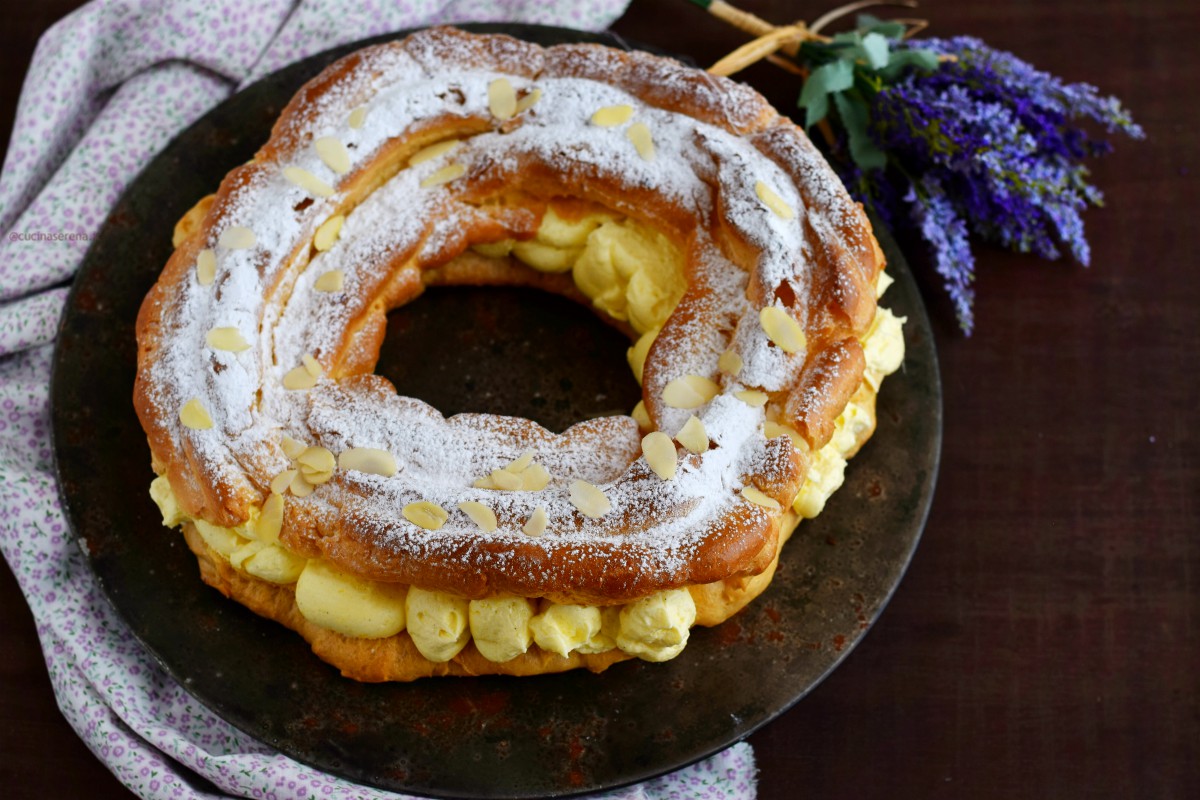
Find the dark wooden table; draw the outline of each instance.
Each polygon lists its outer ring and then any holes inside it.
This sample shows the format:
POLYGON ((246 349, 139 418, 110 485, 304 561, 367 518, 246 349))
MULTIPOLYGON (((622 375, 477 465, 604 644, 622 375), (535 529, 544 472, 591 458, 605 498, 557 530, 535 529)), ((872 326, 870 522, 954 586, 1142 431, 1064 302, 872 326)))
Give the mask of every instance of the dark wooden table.
MULTIPOLYGON (((938 35, 977 35, 1069 80, 1088 81, 1125 99, 1150 137, 1144 143, 1119 142, 1116 154, 1094 164, 1094 181, 1106 191, 1107 207, 1086 214, 1093 261, 1090 268, 979 249, 977 334, 965 339, 937 306, 935 324, 945 390, 945 441, 939 487, 925 536, 907 577, 876 627, 841 668, 789 713, 753 736, 762 798, 1025 797, 1200 798, 1200 438, 1196 426, 1200 373, 1200 262, 1188 237, 1198 228, 1197 154, 1200 9, 1181 0, 1063 2, 940 0, 922 8, 938 35)), ((55 706, 31 617, 7 567, 0 567, 0 781, 5 797, 130 797, 78 740, 55 706)), ((616 31, 709 63, 743 41, 740 35, 676 0, 637 0, 616 31)), ((79 3, 56 0, 8 6, 0 33, 0 129, 6 142, 22 80, 39 34, 79 3)), ((783 107, 791 105, 797 89, 784 74, 763 65, 743 75, 783 107)), ((815 18, 825 3, 743 2, 768 19, 815 18)))

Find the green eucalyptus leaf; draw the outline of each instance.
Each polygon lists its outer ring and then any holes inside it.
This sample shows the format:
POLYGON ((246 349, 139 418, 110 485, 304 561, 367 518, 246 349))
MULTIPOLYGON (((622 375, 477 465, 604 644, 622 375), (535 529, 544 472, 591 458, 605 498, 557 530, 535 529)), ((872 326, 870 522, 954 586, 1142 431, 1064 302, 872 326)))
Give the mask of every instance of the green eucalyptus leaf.
POLYGON ((886 38, 879 33, 871 32, 862 38, 861 50, 872 70, 879 70, 886 68, 889 62, 889 44, 886 38))
POLYGON ((921 69, 930 71, 938 69, 940 63, 938 54, 933 51, 924 49, 910 49, 905 51, 911 55, 913 65, 921 69))
POLYGON ((898 40, 903 38, 907 31, 905 24, 894 22, 884 22, 870 28, 870 32, 877 33, 890 40, 898 40))
POLYGON ((862 14, 857 16, 857 29, 865 34, 870 33, 877 33, 888 39, 894 40, 902 38, 906 32, 906 28, 903 23, 882 20, 872 14, 862 14))
POLYGON ((801 107, 805 108, 805 130, 809 129, 826 117, 828 110, 828 94, 823 93, 813 99, 807 105, 801 104, 801 107))
POLYGON ((883 79, 889 82, 895 81, 905 69, 912 67, 924 70, 933 70, 937 68, 939 63, 937 54, 929 50, 903 48, 892 51, 889 63, 881 72, 883 79))
POLYGON ((854 69, 851 61, 840 60, 822 66, 815 72, 825 72, 824 83, 827 93, 835 93, 844 91, 852 87, 854 83, 854 69))
POLYGON ((805 128, 808 129, 825 117, 828 111, 828 92, 826 86, 826 74, 822 72, 821 67, 811 73, 804 83, 798 102, 798 106, 806 110, 805 128))
POLYGON ((887 156, 871 139, 868 133, 869 110, 864 102, 853 99, 849 95, 839 93, 833 96, 843 126, 847 132, 850 154, 855 163, 864 171, 883 168, 887 162, 887 156))
POLYGON ((841 46, 835 47, 828 43, 807 41, 802 44, 797 57, 798 62, 806 67, 811 71, 825 64, 843 58, 843 50, 841 46))
POLYGON ((883 81, 890 84, 898 80, 904 70, 911 66, 912 61, 903 50, 892 53, 888 66, 879 72, 879 74, 883 81))
POLYGON ((798 103, 799 107, 806 109, 805 127, 809 128, 825 117, 828 112, 828 95, 844 91, 853 85, 854 75, 852 64, 848 61, 838 60, 821 66, 814 70, 805 81, 798 103))
POLYGON ((804 82, 798 102, 798 106, 802 108, 809 108, 824 98, 828 93, 826 86, 826 77, 820 67, 809 74, 808 78, 804 82))
POLYGON ((830 41, 832 45, 852 48, 858 48, 861 44, 861 34, 857 31, 848 31, 835 34, 830 41))

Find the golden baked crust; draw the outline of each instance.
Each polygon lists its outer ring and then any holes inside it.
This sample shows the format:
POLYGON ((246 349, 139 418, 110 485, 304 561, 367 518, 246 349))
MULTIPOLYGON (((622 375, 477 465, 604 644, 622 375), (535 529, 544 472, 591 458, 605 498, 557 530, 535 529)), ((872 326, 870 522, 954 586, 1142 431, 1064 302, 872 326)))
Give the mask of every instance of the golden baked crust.
MULTIPOLYGON (((400 473, 386 483, 341 469, 309 496, 286 496, 279 542, 298 556, 326 561, 355 576, 478 598, 509 594, 567 603, 620 604, 676 587, 692 587, 705 621, 723 619, 765 586, 811 458, 832 437, 836 418, 863 382, 863 340, 875 313, 875 283, 884 262, 865 217, 800 130, 747 87, 651 55, 586 45, 548 47, 441 27, 349 55, 305 85, 282 112, 269 141, 176 226, 176 249, 138 316, 139 367, 133 400, 149 441, 155 473, 166 476, 184 514, 229 529, 252 520, 272 494, 271 481, 293 463, 280 447, 283 436, 321 444, 333 452, 390 442, 400 473), (662 233, 684 255, 687 289, 651 345, 642 376, 644 406, 653 429, 675 434, 692 412, 666 402, 668 386, 684 375, 698 375, 719 385, 710 453, 682 455, 682 474, 701 478, 667 484, 641 458, 638 424, 624 417, 585 421, 557 436, 527 420, 470 414, 447 419, 372 374, 390 311, 434 284, 525 284, 584 299, 568 275, 540 273, 511 260, 481 259, 470 245, 533 237, 549 206, 570 211, 571 203, 639 221, 662 233), (479 476, 530 449, 552 466, 551 533, 538 539, 520 535, 535 501, 506 497, 494 501, 499 533, 484 535, 454 511, 454 499, 488 497, 467 482, 443 490, 430 476, 446 467, 430 452, 451 442, 479 476), (371 219, 410 172, 414 222, 386 241, 363 222, 371 262, 352 273, 348 260, 331 333, 298 310, 316 304, 308 268, 335 258, 312 244, 318 226, 336 216, 371 219), (615 98, 651 124, 657 154, 600 156, 600 125, 586 116, 615 98), (785 355, 758 324, 760 309, 780 307, 803 330, 804 350, 785 355), (615 502, 601 521, 569 508, 566 486, 576 475, 604 488, 615 502), (546 91, 540 106, 501 119, 485 97, 499 77, 522 99, 546 91), (409 162, 430 144, 463 138, 449 179, 409 162), (435 533, 407 521, 400 506, 427 499, 448 510, 450 521, 435 533), (310 390, 288 393, 279 380, 303 354, 313 357, 323 373, 310 390), (204 347, 204 335, 222 325, 239 330, 249 352, 236 356, 204 347), (328 171, 312 155, 317 138, 333 136, 348 154, 347 169, 328 171), (763 413, 798 432, 806 447, 762 435, 763 413), (716 369, 719 354, 740 347, 748 365, 740 379, 716 369), (747 412, 728 395, 746 387, 767 395, 766 411, 747 412), (211 415, 211 428, 180 424, 181 408, 195 400, 211 415), (196 263, 205 253, 221 261, 214 285, 197 284, 196 263), (576 140, 551 141, 567 111, 578 116, 576 140), (392 101, 399 85, 440 86, 406 101, 392 101), (397 128, 382 136, 372 127, 395 117, 397 128), (250 231, 249 244, 233 245, 232 230, 250 231), (401 441, 396 428, 422 431, 401 441), (395 109, 425 108, 408 118, 395 109)), ((312 626, 288 602, 289 589, 246 578, 190 534, 207 581, 258 611, 298 630, 348 674, 367 680, 488 671, 469 655, 440 666, 414 666, 410 646, 353 640, 312 626)), ((532 655, 511 670, 556 671, 560 662, 532 655)), ((560 667, 608 665, 608 656, 570 657, 560 667)))

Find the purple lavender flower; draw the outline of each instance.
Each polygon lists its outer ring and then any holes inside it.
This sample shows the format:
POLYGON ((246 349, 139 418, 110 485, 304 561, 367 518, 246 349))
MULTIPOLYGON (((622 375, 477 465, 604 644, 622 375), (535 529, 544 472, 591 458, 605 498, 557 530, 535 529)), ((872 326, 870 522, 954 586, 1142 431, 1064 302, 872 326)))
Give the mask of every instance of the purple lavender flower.
POLYGON ((1108 133, 1122 132, 1134 138, 1144 138, 1144 133, 1115 97, 1102 97, 1096 87, 1083 83, 1065 84, 1055 76, 1038 70, 1010 53, 992 49, 976 37, 957 37, 949 39, 932 38, 919 40, 921 48, 957 59, 929 77, 959 82, 983 94, 989 94, 1026 115, 1027 121, 1044 120, 1044 126, 1032 128, 1046 134, 1045 147, 1058 137, 1065 152, 1076 157, 1095 154, 1082 145, 1089 141, 1107 151, 1108 144, 1089 139, 1080 129, 1063 127, 1067 121, 1084 118, 1100 123, 1108 133))
POLYGON ((961 327, 969 334, 973 328, 974 274, 974 258, 968 240, 967 228, 944 189, 933 176, 926 175, 917 186, 911 186, 903 201, 908 205, 910 219, 916 224, 922 236, 929 244, 934 257, 935 268, 945 281, 945 286, 954 305, 961 327))
POLYGON ((1091 136, 1082 124, 1093 123, 1107 131, 1141 138, 1143 133, 1116 99, 1102 96, 1088 84, 1067 84, 1005 52, 994 50, 978 39, 963 37, 890 43, 897 54, 916 47, 946 59, 935 69, 907 69, 858 82, 843 102, 857 102, 868 106, 868 135, 887 156, 887 168, 872 169, 843 158, 840 171, 850 191, 892 225, 905 218, 914 221, 932 250, 936 267, 955 306, 962 329, 969 334, 973 326, 973 260, 967 234, 1017 250, 1056 260, 1065 252, 1086 266, 1090 256, 1081 213, 1088 205, 1099 205, 1102 194, 1089 184, 1081 159, 1110 151, 1109 143, 1091 136))

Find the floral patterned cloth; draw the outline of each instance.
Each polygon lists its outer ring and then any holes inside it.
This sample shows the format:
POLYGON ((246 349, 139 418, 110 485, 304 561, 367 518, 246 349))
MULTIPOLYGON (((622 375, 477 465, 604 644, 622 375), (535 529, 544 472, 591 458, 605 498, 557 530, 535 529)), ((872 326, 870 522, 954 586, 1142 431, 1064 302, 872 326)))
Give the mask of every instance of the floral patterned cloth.
MULTIPOLYGON (((624 10, 623 0, 551 4, 540 0, 418 0, 392 2, 320 0, 241 2, 230 0, 96 0, 58 23, 41 39, 25 84, 0 183, 0 440, 0 547, 31 606, 59 705, 72 727, 122 782, 143 798, 382 798, 396 795, 359 786, 301 765, 255 741, 215 717, 165 674, 135 641, 101 595, 65 523, 54 484, 48 415, 48 390, 53 341, 71 277, 112 204, 145 163, 179 131, 238 88, 298 58, 351 41, 407 27, 454 21, 522 21, 592 29, 602 29, 624 10)), ((754 796, 753 751, 744 743, 677 773, 605 795, 611 798, 745 798, 754 796)))

